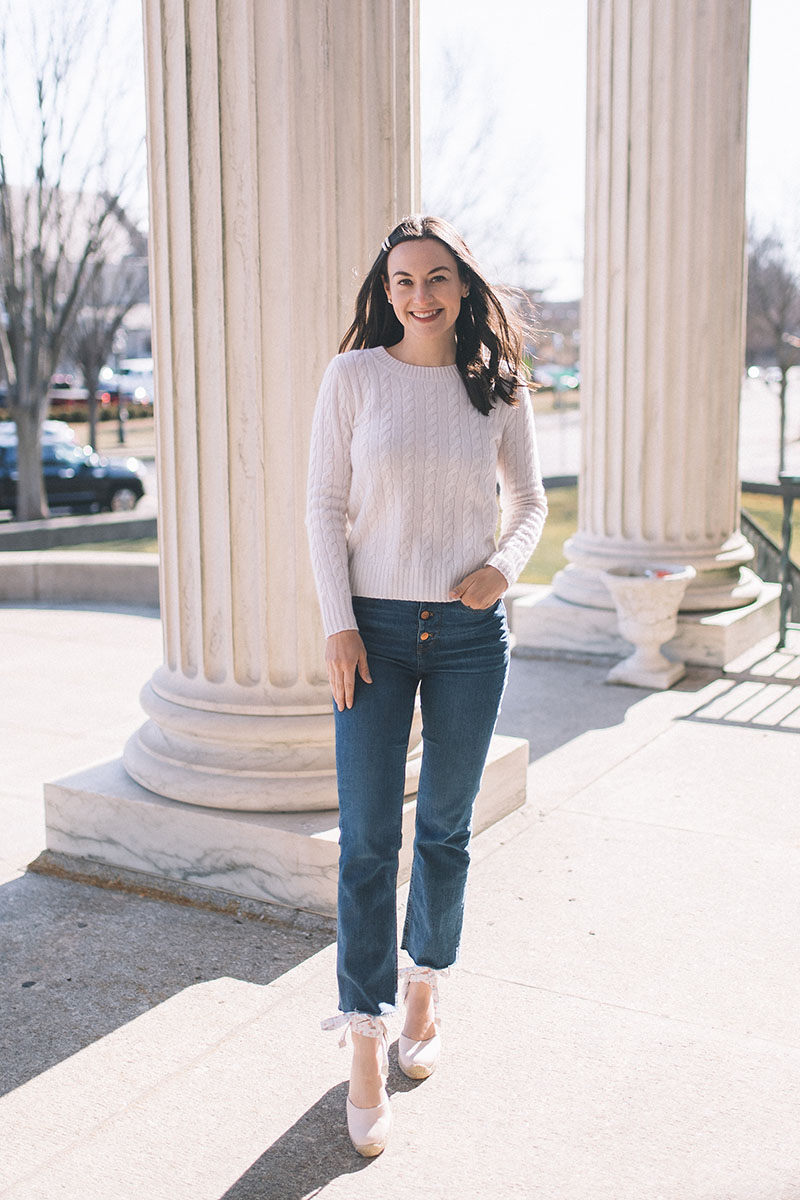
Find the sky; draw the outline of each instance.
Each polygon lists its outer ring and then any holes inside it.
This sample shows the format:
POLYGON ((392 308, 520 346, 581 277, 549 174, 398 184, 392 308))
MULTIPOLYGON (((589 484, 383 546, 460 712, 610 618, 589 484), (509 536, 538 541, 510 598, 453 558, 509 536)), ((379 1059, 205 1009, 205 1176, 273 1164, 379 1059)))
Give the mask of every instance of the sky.
MULTIPOLYGON (((446 95, 447 57, 457 58, 469 82, 458 99, 465 147, 480 121, 481 108, 495 108, 497 116, 485 173, 484 188, 488 218, 462 230, 475 255, 512 285, 545 287, 550 298, 573 298, 582 292, 586 55, 586 0, 449 0, 420 0, 421 117, 423 149, 450 106, 446 95), (509 238, 523 243, 530 262, 519 268, 513 247, 505 253, 479 236, 486 225, 509 229, 509 238)), ((427 199, 429 176, 446 173, 453 191, 461 174, 457 136, 449 136, 444 156, 435 144, 422 162, 423 204, 427 199)), ((434 188, 436 199, 442 195, 442 186, 434 188)))
POLYGON ((81 164, 78 169, 65 172, 64 186, 78 189, 84 181, 85 163, 102 159, 105 146, 106 162, 85 177, 85 189, 101 190, 107 181, 119 182, 126 174, 131 182, 127 193, 137 217, 146 221, 146 171, 143 151, 145 127, 141 9, 141 0, 5 0, 0 0, 0 30, 6 36, 0 63, 4 86, 0 90, 0 143, 11 182, 29 181, 31 156, 38 148, 35 104, 35 71, 37 64, 51 63, 44 76, 50 85, 53 77, 52 63, 70 56, 72 64, 65 73, 70 86, 45 92, 44 107, 51 120, 49 171, 58 155, 59 140, 54 132, 62 118, 67 138, 76 130, 76 150, 67 160, 81 164))
MULTIPOLYGON (((543 287, 549 299, 569 299, 581 295, 584 193, 586 0, 459 0, 421 0, 422 131, 441 118, 441 82, 448 53, 457 53, 478 85, 463 103, 464 121, 475 123, 475 94, 497 106, 503 142, 501 155, 514 175, 524 163, 526 188, 516 203, 530 210, 520 235, 530 239, 530 263, 517 278, 513 264, 496 263, 510 283, 543 287)), ((792 245, 800 266, 800 143, 796 119, 800 108, 800 0, 752 0, 748 122, 747 209, 762 232, 776 225, 792 245)), ((487 207, 498 223, 508 220, 507 196, 501 179, 486 185, 487 207)), ((436 171, 436 157, 431 154, 427 169, 436 171)), ((480 260, 483 248, 471 245, 480 260)), ((423 160, 423 195, 426 164, 423 160)))
POLYGON ((797 115, 800 111, 800 4, 795 0, 752 0, 748 125, 747 195, 748 213, 765 232, 774 223, 791 242, 794 253, 800 265, 800 140, 797 115))
MULTIPOLYGON (((420 0, 421 116, 423 151, 423 200, 442 208, 471 202, 471 213, 461 228, 479 259, 508 283, 540 287, 550 299, 569 299, 580 295, 582 276, 586 23, 586 0, 420 0), (481 132, 485 135, 480 156, 467 153, 481 132)), ((763 231, 778 226, 800 258, 800 140, 795 133, 800 102, 800 0, 752 0, 748 149, 748 212, 763 231)), ((90 88, 111 78, 122 87, 122 117, 114 120, 111 140, 118 163, 136 163, 144 130, 140 0, 70 0, 69 12, 85 3, 101 16, 111 11, 110 44, 99 62, 88 38, 86 51, 95 55, 84 74, 90 88)), ((44 15, 64 9, 63 0, 28 0, 23 10, 11 0, 0 0, 0 10, 44 15)), ((146 195, 143 164, 132 173, 131 211, 146 224, 146 195)), ((96 104, 82 117, 86 140, 96 138, 106 111, 96 104)), ((10 61, 15 96, 24 96, 24 56, 12 50, 10 61)), ((3 112, 2 149, 12 159, 13 144, 3 112)))

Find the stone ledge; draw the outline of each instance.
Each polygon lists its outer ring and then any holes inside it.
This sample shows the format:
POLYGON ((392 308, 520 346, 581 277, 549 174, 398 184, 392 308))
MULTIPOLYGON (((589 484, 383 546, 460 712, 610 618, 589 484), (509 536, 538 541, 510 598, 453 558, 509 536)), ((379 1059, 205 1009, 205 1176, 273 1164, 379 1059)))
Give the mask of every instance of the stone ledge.
POLYGON ((0 602, 53 603, 115 603, 133 606, 159 607, 159 556, 155 554, 118 552, 66 551, 12 551, 0 555, 0 602))
MULTIPOLYGON (((284 905, 327 916, 335 915, 338 854, 338 812, 256 813, 203 807, 165 799, 139 786, 126 774, 120 760, 111 760, 45 786, 45 811, 48 851, 87 863, 88 867, 116 868, 232 896, 284 905)), ((481 788, 475 803, 473 830, 477 835, 522 805, 526 798, 528 745, 525 740, 497 735, 492 742, 481 788)), ((413 795, 403 807, 403 834, 398 883, 406 882, 410 873, 416 800, 413 795)))
POLYGON ((271 902, 249 899, 211 888, 190 884, 136 870, 128 870, 45 849, 26 869, 34 873, 145 898, 171 902, 183 906, 232 915, 247 920, 256 921, 270 927, 293 931, 324 930, 336 937, 336 922, 333 918, 271 902))
MULTIPOLYGON (((616 612, 612 609, 602 609, 574 604, 556 597, 549 586, 532 586, 527 594, 513 603, 513 623, 517 653, 534 657, 540 653, 549 657, 567 655, 581 659, 598 656, 624 657, 631 652, 631 646, 618 633, 616 612)), ((715 612, 688 612, 679 614, 677 635, 665 646, 666 656, 697 666, 723 667, 773 632, 777 638, 780 588, 778 584, 764 583, 757 599, 747 606, 715 612)))
POLYGON ((55 517, 36 521, 20 522, 16 521, 0 523, 0 553, 15 551, 41 551, 58 547, 67 548, 74 544, 157 537, 157 518, 143 516, 133 513, 104 513, 88 515, 55 517))

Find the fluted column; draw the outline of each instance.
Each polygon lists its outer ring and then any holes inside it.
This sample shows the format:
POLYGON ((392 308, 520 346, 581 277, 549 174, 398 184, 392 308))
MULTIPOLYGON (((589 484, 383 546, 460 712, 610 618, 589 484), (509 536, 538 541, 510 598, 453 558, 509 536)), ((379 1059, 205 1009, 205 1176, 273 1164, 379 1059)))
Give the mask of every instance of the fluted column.
POLYGON ((163 661, 142 693, 148 720, 127 745, 123 762, 133 779, 163 796, 217 807, 279 811, 336 807, 333 730, 320 624, 304 529, 307 451, 317 384, 352 314, 357 269, 366 269, 391 224, 416 205, 416 0, 150 0, 144 0, 151 216, 153 331, 156 378, 163 661))
POLYGON ((578 531, 564 549, 571 564, 554 579, 554 594, 573 603, 608 608, 613 604, 598 572, 614 564, 660 561, 693 565, 698 574, 681 607, 691 610, 722 609, 747 604, 759 594, 760 582, 746 566, 754 552, 739 530, 738 411, 742 371, 745 221, 745 151, 749 0, 590 0, 587 131, 587 201, 581 397, 583 440, 578 531))

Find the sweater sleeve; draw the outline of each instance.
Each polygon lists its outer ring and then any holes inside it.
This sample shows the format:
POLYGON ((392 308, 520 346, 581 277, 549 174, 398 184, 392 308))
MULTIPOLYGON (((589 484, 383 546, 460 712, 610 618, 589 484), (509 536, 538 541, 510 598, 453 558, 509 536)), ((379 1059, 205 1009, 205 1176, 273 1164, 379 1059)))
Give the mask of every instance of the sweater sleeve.
POLYGON ((347 545, 347 510, 351 478, 350 446, 354 419, 354 395, 339 355, 327 367, 320 388, 312 428, 308 483, 306 521, 311 557, 326 637, 343 630, 357 628, 352 606, 347 545))
POLYGON ((497 550, 488 560, 487 565, 493 566, 502 573, 510 585, 514 583, 525 566, 540 538, 548 509, 539 466, 530 393, 526 389, 517 406, 509 409, 498 452, 498 476, 500 484, 501 528, 497 550))

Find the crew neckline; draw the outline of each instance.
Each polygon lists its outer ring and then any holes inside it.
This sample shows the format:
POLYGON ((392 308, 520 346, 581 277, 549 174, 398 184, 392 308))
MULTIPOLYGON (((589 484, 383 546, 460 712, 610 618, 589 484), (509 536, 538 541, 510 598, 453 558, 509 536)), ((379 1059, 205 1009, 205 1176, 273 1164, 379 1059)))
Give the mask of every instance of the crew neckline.
POLYGON ((393 368, 404 375, 421 377, 460 378, 460 372, 456 364, 450 364, 439 366, 429 366, 407 363, 397 359, 391 355, 385 346, 380 346, 375 348, 381 357, 393 368))

